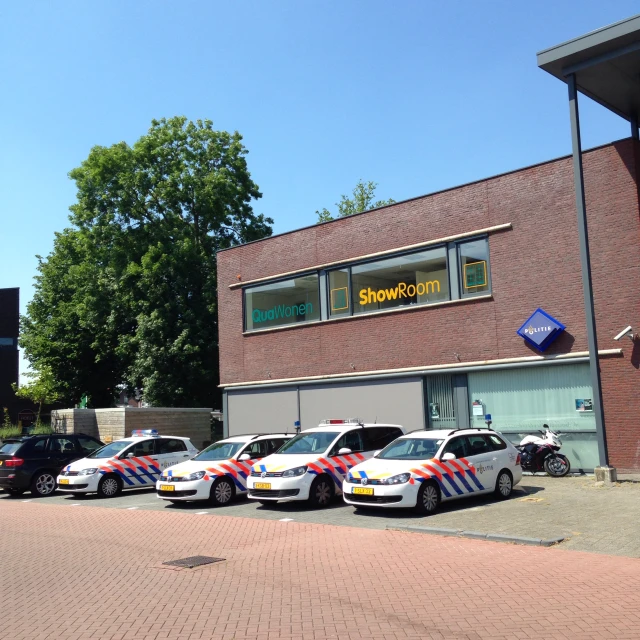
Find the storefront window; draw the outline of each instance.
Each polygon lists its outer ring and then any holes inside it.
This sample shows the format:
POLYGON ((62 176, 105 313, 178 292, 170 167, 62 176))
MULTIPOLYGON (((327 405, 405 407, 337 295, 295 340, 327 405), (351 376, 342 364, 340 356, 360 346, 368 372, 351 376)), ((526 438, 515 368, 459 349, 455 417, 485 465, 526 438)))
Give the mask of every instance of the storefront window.
POLYGON ((490 289, 489 276, 489 256, 488 240, 485 238, 462 243, 458 244, 458 250, 463 296, 488 292, 490 289))
POLYGON ((357 314, 411 305, 424 304, 449 300, 449 284, 445 246, 433 249, 353 266, 351 270, 352 274, 352 297, 353 313, 357 314))
POLYGON ((341 269, 329 272, 329 313, 330 317, 339 317, 351 314, 351 309, 349 281, 349 269, 341 269))
POLYGON ((318 274, 308 274, 299 277, 244 289, 245 330, 250 331, 320 320, 319 290, 319 283, 318 274))

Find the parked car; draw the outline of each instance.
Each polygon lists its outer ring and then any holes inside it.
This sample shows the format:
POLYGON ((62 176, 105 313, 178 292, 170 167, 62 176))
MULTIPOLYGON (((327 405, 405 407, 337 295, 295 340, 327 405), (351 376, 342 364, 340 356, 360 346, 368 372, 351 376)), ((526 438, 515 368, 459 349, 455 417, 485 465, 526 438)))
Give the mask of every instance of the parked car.
POLYGON ((100 440, 84 434, 52 434, 25 436, 5 439, 0 447, 0 487, 15 496, 20 495, 29 489, 34 496, 48 496, 56 490, 56 477, 64 466, 104 446, 100 440))
POLYGON ((218 507, 230 502, 234 497, 246 494, 246 483, 252 465, 276 451, 295 434, 256 434, 233 436, 215 443, 205 449, 192 459, 165 470, 156 485, 158 497, 173 502, 206 500, 218 507))
POLYGON ((278 452, 253 465, 247 484, 249 498, 265 503, 272 501, 308 501, 311 507, 327 507, 335 495, 341 495, 344 478, 352 467, 373 456, 375 451, 381 449, 404 433, 400 425, 378 424, 365 424, 357 420, 333 419, 322 421, 318 427, 303 431, 283 445, 278 452))
POLYGON ((475 495, 492 493, 503 500, 509 497, 514 486, 521 481, 520 453, 509 441, 491 429, 456 429, 452 430, 417 431, 401 436, 372 458, 352 468, 346 478, 343 487, 343 497, 345 502, 356 507, 415 508, 419 513, 428 514, 435 512, 441 502, 475 495))
POLYGON ((95 493, 104 498, 112 497, 124 490, 153 488, 163 469, 189 459, 199 453, 188 437, 162 436, 155 430, 135 430, 130 437, 115 441, 68 465, 61 470, 57 480, 60 491, 80 494, 95 493))

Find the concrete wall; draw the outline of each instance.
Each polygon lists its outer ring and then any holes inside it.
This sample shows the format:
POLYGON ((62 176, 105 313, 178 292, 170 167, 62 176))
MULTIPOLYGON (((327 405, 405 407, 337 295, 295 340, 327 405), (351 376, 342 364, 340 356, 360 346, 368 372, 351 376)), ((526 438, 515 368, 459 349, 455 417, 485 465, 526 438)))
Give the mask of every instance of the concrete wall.
POLYGON ((162 435, 172 435, 190 438, 194 445, 201 450, 204 443, 211 440, 211 409, 207 408, 198 409, 160 408, 117 408, 113 409, 68 409, 52 411, 52 426, 58 431, 65 433, 84 433, 98 438, 104 442, 108 442, 130 436, 134 429, 155 429, 162 435))

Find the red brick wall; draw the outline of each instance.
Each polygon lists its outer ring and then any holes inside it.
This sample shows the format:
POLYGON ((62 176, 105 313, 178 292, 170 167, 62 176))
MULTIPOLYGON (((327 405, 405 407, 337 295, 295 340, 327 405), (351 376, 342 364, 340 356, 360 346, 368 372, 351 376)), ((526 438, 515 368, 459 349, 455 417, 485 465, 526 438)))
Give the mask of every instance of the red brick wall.
MULTIPOLYGON (((457 352, 462 362, 535 355, 514 332, 538 305, 567 325, 566 333, 548 350, 548 354, 587 350, 571 157, 565 158, 498 177, 229 250, 218 255, 221 380, 225 383, 340 373, 370 370, 453 363, 457 352), (242 336, 242 291, 227 288, 240 276, 244 281, 510 222, 514 229, 492 234, 489 239, 493 299, 327 323, 242 336)), ((640 222, 636 181, 637 145, 629 139, 588 152, 584 157, 594 290, 600 349, 623 346, 624 358, 603 361, 602 372, 611 460, 621 468, 640 468, 639 421, 631 399, 640 392, 639 353, 633 357, 630 340, 617 344, 611 338, 629 323, 640 329, 640 222)))

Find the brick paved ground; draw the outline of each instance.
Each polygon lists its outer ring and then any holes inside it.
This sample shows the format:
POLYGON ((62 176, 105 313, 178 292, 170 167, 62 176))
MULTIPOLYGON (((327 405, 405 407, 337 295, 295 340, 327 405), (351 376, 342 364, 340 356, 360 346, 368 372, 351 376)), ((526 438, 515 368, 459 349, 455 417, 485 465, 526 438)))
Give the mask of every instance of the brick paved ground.
MULTIPOLYGON (((356 511, 338 499, 330 509, 313 512, 296 503, 263 507, 252 501, 242 500, 220 509, 211 508, 205 503, 186 503, 176 506, 157 499, 154 492, 131 492, 114 499, 99 499, 93 495, 84 499, 63 494, 36 501, 38 505, 49 504, 97 506, 119 509, 135 508, 147 510, 159 510, 165 513, 193 513, 205 510, 211 514, 277 521, 283 518, 290 518, 297 522, 315 523, 377 529, 410 525, 451 528, 538 538, 566 537, 563 548, 602 553, 640 557, 640 529, 638 522, 640 499, 640 483, 623 482, 609 487, 596 487, 592 476, 555 479, 545 476, 525 476, 510 500, 503 502, 490 497, 461 500, 442 505, 440 512, 433 516, 418 517, 410 511, 386 510, 356 511)), ((0 494, 0 504, 16 501, 5 494, 0 494)))
POLYGON ((59 640, 260 639, 385 639, 426 638, 454 640, 557 638, 584 640, 611 638, 631 640, 640 637, 640 560, 563 550, 525 547, 380 530, 197 514, 193 511, 132 511, 36 501, 0 500, 0 568, 0 640, 59 640), (226 562, 192 570, 163 568, 161 562, 198 554, 226 557, 226 562))

